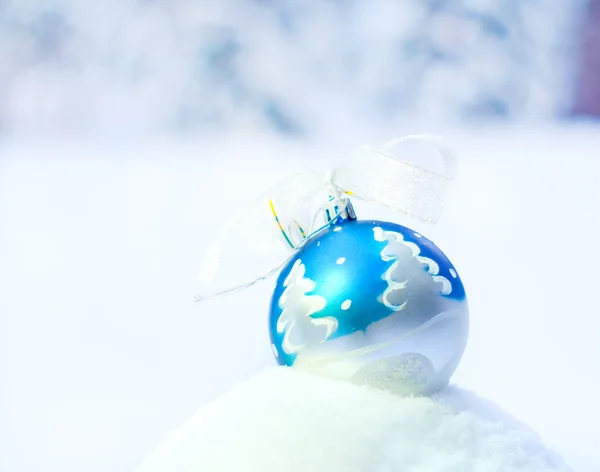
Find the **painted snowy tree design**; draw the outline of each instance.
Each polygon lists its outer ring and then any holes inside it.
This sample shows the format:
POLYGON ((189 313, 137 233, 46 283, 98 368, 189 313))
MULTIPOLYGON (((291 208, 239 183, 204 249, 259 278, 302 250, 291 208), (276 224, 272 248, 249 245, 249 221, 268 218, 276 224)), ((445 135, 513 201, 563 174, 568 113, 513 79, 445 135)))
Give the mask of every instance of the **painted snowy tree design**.
POLYGON ((439 265, 434 260, 420 255, 421 250, 417 244, 405 240, 401 233, 390 231, 385 231, 377 226, 374 230, 374 238, 378 241, 387 243, 381 252, 381 258, 385 261, 394 261, 383 276, 388 285, 382 296, 382 302, 393 311, 401 311, 409 309, 409 305, 418 306, 420 310, 426 311, 428 305, 434 305, 438 303, 436 297, 431 297, 430 294, 438 294, 447 295, 451 293, 452 287, 451 283, 446 277, 439 275, 439 265))
POLYGON ((316 295, 306 295, 315 289, 315 282, 305 277, 305 266, 297 259, 284 282, 285 289, 279 300, 279 307, 283 310, 277 321, 277 333, 284 333, 281 349, 288 354, 296 354, 305 346, 324 342, 335 332, 338 326, 338 321, 334 316, 316 318, 312 316, 326 307, 326 298, 316 295))

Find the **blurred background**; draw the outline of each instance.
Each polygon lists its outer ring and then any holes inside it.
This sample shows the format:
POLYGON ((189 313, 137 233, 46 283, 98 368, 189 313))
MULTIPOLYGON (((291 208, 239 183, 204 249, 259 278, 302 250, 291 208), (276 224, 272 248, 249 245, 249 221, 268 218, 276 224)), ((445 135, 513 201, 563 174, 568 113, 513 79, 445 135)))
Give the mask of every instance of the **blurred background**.
MULTIPOLYGON (((355 147, 413 133, 441 132, 459 152, 459 172, 441 226, 431 229, 379 208, 364 208, 364 215, 397 221, 429 236, 451 257, 466 284, 472 314, 471 340, 454 380, 461 388, 472 389, 531 426, 579 472, 600 471, 597 439, 600 435, 600 323, 597 306, 596 268, 600 265, 598 206, 600 199, 600 0, 155 0, 0 0, 0 472, 131 472, 165 435, 205 404, 241 380, 273 364, 265 321, 272 283, 268 282, 245 292, 195 305, 196 277, 203 251, 237 207, 290 173, 330 165, 355 147)), ((241 265, 256 264, 252 254, 236 254, 241 265)))
POLYGON ((122 137, 161 132, 196 133, 241 126, 290 134, 313 135, 329 128, 339 129, 355 123, 384 124, 406 120, 445 123, 545 119, 598 115, 600 106, 598 92, 598 2, 594 0, 388 0, 357 1, 341 0, 226 0, 222 1, 150 0, 97 1, 92 5, 71 1, 3 0, 0 4, 0 124, 3 135, 82 133, 122 137))

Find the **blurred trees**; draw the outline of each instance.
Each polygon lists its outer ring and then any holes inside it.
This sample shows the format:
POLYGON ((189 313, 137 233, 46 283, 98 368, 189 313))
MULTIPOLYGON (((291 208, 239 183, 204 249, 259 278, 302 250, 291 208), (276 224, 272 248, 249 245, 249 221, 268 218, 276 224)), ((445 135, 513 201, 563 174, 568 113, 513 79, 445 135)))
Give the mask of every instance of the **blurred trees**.
POLYGON ((28 132, 84 131, 93 133, 130 134, 164 131, 198 131, 217 128, 270 128, 282 133, 312 133, 326 125, 342 127, 347 124, 379 126, 403 120, 450 123, 495 120, 552 119, 573 108, 571 97, 577 96, 577 111, 585 112, 595 98, 582 98, 579 89, 588 97, 597 89, 593 63, 596 25, 589 25, 584 55, 586 66, 578 82, 571 76, 578 67, 576 49, 581 29, 576 27, 583 14, 580 0, 287 0, 221 0, 217 2, 192 2, 185 0, 106 0, 91 3, 74 0, 0 0, 0 121, 6 129, 28 132))
POLYGON ((580 59, 578 70, 578 77, 576 82, 574 112, 578 115, 588 115, 600 117, 600 0, 590 0, 583 16, 583 27, 582 29, 580 59))

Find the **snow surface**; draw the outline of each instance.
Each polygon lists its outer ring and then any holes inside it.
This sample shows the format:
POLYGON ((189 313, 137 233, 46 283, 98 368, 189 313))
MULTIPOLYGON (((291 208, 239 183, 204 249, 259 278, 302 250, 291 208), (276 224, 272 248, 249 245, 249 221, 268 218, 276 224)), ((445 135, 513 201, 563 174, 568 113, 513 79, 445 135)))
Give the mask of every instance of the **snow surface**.
MULTIPOLYGON (((567 108, 577 70, 574 49, 583 0, 523 2, 518 0, 321 2, 138 0, 84 2, 77 0, 0 0, 0 472, 131 472, 166 436, 211 400, 274 363, 268 339, 266 316, 272 283, 262 283, 245 292, 195 305, 196 277, 203 250, 237 206, 264 191, 284 176, 306 168, 327 166, 356 147, 411 133, 444 132, 460 154, 460 171, 440 226, 432 229, 383 209, 354 203, 360 216, 398 221, 433 239, 456 265, 466 286, 472 315, 471 338, 454 380, 461 389, 473 390, 534 429, 549 448, 560 453, 576 472, 600 471, 600 321, 597 296, 600 229, 598 221, 600 126, 581 124, 538 125, 509 119, 549 117, 567 108), (481 126, 481 116, 497 117, 503 124, 481 126), (462 123, 466 117, 472 128, 445 128, 441 123, 462 123)), ((225 274, 238 279, 265 262, 231 244, 225 274)), ((445 396, 466 408, 470 419, 491 415, 496 408, 458 389, 445 396)), ((296 380, 267 374, 240 388, 257 389, 266 384, 289 388, 296 380)), ((324 419, 311 426, 351 435, 347 423, 324 419)), ((348 401, 381 398, 347 387, 348 401)), ((347 390, 341 385, 317 381, 328 388, 321 394, 347 390)), ((388 447, 369 435, 367 451, 388 447)), ((377 407, 386 421, 385 407, 402 402, 390 398, 377 407)), ((442 407, 423 399, 413 404, 434 409, 442 407)), ((501 425, 513 423, 501 414, 501 425)))
MULTIPOLYGON (((266 317, 271 286, 269 281, 237 294, 195 305, 196 277, 203 249, 240 201, 261 193, 282 177, 302 169, 331 165, 337 157, 363 143, 375 144, 394 136, 424 131, 409 127, 371 130, 342 128, 327 141, 293 141, 262 134, 237 132, 208 139, 107 143, 66 141, 5 143, 0 149, 0 427, 0 471, 122 472, 134 470, 164 437, 209 401, 274 363, 268 341, 266 317)), ((441 223, 435 228, 416 223, 384 209, 356 203, 358 215, 397 221, 433 239, 452 260, 466 285, 472 317, 470 342, 453 382, 494 403, 530 427, 577 472, 600 471, 598 440, 600 436, 600 323, 597 290, 600 261, 600 226, 598 222, 600 126, 566 125, 445 130, 444 134, 460 154, 459 171, 441 223)), ((474 426, 485 427, 470 414, 487 416, 487 406, 455 390, 474 426)), ((349 424, 329 415, 319 423, 344 438, 349 424)), ((255 265, 252 254, 240 254, 238 266, 255 265)), ((348 402, 369 396, 348 387, 348 402)), ((376 452, 380 436, 372 438, 366 449, 376 452)), ((347 410, 338 394, 332 408, 347 410)), ((348 421, 359 421, 348 403, 348 421)), ((261 380, 240 388, 259 389, 261 380)), ((345 389, 329 383, 331 394, 345 389)), ((436 407, 433 403, 415 401, 414 405, 436 407)), ((263 382, 279 381, 267 376, 263 382)))
POLYGON ((542 447, 536 435, 499 410, 496 406, 464 390, 451 388, 433 398, 401 397, 306 374, 287 368, 278 368, 268 371, 235 388, 196 414, 183 426, 170 434, 163 443, 136 472, 255 471, 272 472, 283 470, 294 472, 368 471, 373 472, 465 472, 469 471, 502 472, 545 472, 569 470, 559 458, 542 447))

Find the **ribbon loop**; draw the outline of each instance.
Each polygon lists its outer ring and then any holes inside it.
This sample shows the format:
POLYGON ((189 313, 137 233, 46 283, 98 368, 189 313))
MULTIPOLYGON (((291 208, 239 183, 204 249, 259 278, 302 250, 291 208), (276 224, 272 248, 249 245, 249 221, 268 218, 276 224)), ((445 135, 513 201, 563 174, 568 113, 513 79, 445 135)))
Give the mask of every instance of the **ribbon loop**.
POLYGON ((416 135, 409 135, 389 141, 382 146, 382 150, 386 152, 391 153, 392 148, 401 143, 405 143, 412 140, 417 141, 422 141, 433 145, 439 153, 444 165, 444 175, 450 179, 454 178, 457 172, 457 157, 455 152, 440 136, 423 134, 416 135))
POLYGON ((393 140, 377 148, 366 146, 351 155, 333 170, 326 172, 305 172, 297 174, 280 182, 244 209, 230 221, 214 243, 208 247, 200 270, 199 279, 203 285, 213 285, 218 271, 224 273, 222 257, 236 252, 244 258, 253 253, 256 257, 249 277, 242 275, 243 271, 234 256, 229 256, 232 268, 226 276, 225 287, 212 293, 198 296, 200 300, 246 288, 277 273, 279 269, 310 236, 340 218, 356 219, 348 195, 402 212, 416 219, 435 225, 441 212, 443 198, 446 188, 456 173, 456 157, 452 149, 437 136, 425 135, 411 135, 393 140), (392 148, 411 140, 423 141, 434 146, 442 160, 443 172, 437 172, 426 168, 392 153, 392 148), (316 222, 319 214, 324 214, 324 221, 317 226, 316 222), (236 277, 251 281, 235 284, 236 277))
POLYGON ((437 223, 441 210, 443 197, 447 186, 456 173, 456 158, 454 153, 439 137, 424 135, 414 135, 394 140, 384 145, 381 150, 365 146, 346 160, 334 171, 333 184, 351 193, 361 199, 397 210, 419 220, 433 224, 437 223), (444 166, 444 173, 438 173, 401 158, 389 152, 392 147, 410 139, 418 139, 433 144, 442 158, 444 166))

